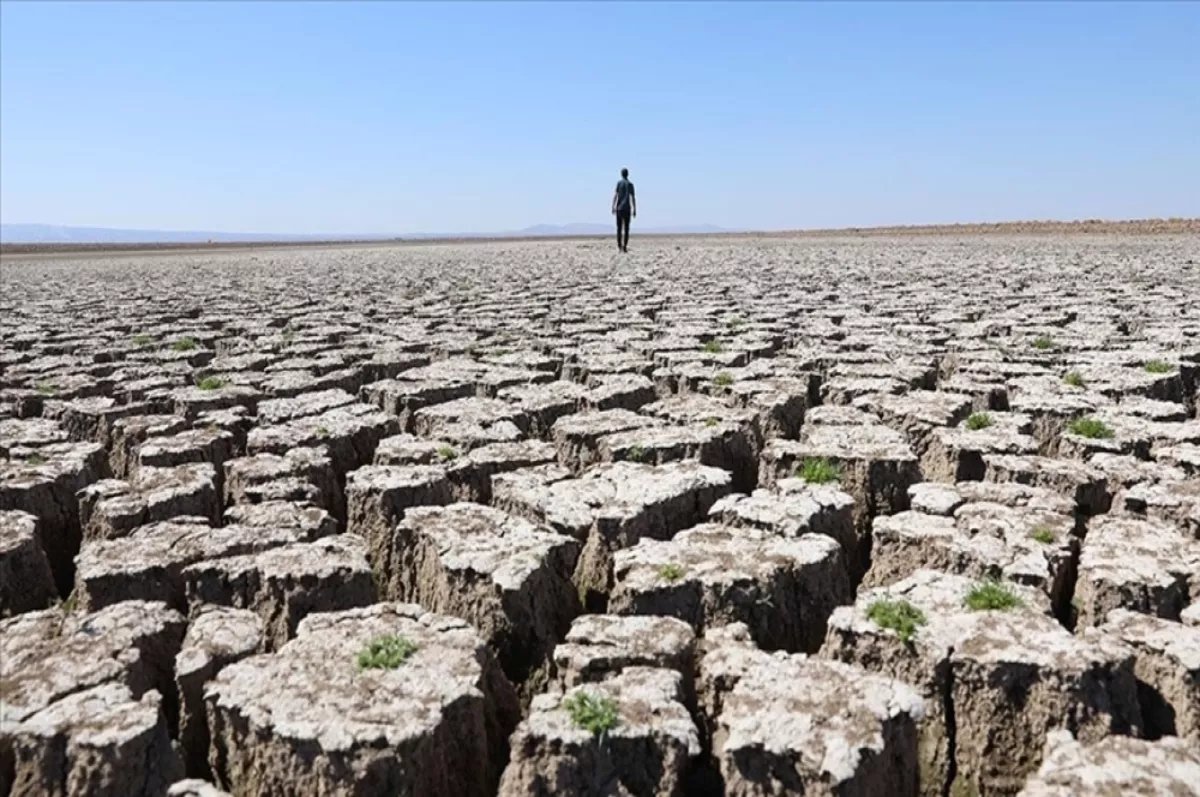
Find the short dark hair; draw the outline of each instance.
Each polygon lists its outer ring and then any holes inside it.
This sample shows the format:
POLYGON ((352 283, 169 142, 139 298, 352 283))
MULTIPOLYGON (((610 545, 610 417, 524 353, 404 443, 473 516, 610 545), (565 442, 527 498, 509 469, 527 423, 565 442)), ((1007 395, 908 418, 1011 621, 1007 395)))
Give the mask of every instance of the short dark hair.
POLYGON ((627 178, 629 172, 628 168, 622 168, 621 171, 621 175, 623 178, 627 178))

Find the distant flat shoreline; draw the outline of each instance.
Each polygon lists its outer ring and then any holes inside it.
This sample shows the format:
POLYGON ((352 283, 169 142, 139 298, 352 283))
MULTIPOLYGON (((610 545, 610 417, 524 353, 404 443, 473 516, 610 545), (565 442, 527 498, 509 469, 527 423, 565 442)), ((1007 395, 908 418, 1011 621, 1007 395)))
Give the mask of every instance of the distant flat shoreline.
MULTIPOLYGON (((1200 234, 1200 218, 1183 218, 1115 221, 1094 220, 1074 221, 1039 221, 809 229, 761 232, 675 233, 646 233, 638 237, 660 239, 689 238, 773 238, 995 235, 1175 235, 1200 234)), ((603 240, 608 235, 586 234, 582 235, 434 237, 372 239, 338 239, 303 241, 257 241, 141 243, 0 243, 0 254, 17 255, 94 254, 187 251, 217 251, 358 246, 378 246, 522 242, 529 241, 603 240)))

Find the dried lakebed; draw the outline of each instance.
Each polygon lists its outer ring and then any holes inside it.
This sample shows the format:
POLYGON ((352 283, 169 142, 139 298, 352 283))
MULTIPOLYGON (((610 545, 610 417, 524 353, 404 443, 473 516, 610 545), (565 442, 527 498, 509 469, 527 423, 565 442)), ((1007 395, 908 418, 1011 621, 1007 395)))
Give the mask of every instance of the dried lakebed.
POLYGON ((605 240, 4 257, 0 370, 0 795, 74 797, 676 795, 894 797, 1200 794, 1200 239, 1166 234, 651 239, 621 258, 605 240))

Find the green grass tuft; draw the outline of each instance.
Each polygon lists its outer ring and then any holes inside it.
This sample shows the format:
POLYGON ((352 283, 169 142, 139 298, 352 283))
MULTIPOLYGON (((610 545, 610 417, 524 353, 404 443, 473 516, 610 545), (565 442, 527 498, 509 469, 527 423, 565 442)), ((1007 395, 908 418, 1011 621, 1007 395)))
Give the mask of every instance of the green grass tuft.
POLYGON ((1175 369, 1171 364, 1159 359, 1154 359, 1144 364, 1144 370, 1149 373, 1154 374, 1165 374, 1173 372, 1175 369))
POLYGON ((1082 437, 1092 439, 1110 439, 1114 437, 1114 431, 1101 421, 1094 418, 1079 418, 1072 422, 1069 427, 1069 431, 1073 434, 1082 437))
POLYGON ((645 458, 645 449, 640 445, 632 445, 626 452, 625 458, 629 461, 634 462, 643 462, 645 458))
POLYGON ((728 372, 721 372, 714 377, 713 382, 717 387, 727 387, 733 384, 734 379, 728 372))
POLYGON ((1068 371, 1063 378, 1063 382, 1067 385, 1072 387, 1081 388, 1085 388, 1085 382, 1081 374, 1077 371, 1068 371))
POLYGON ((805 458, 796 473, 798 477, 811 484, 822 484, 841 481, 842 476, 842 470, 840 466, 823 458, 805 458))
POLYGON ((681 579, 685 574, 685 568, 680 565, 672 563, 663 565, 658 568, 658 577, 662 580, 673 583, 681 579))
POLYGON ((562 708, 566 710, 575 726, 591 733, 597 737, 605 736, 619 724, 618 707, 616 701, 607 696, 578 691, 561 702, 562 708))
POLYGON ((375 638, 357 655, 357 665, 359 669, 395 669, 409 659, 419 648, 416 644, 403 637, 394 635, 389 635, 375 638))
POLYGON ((183 336, 170 345, 172 350, 178 352, 185 352, 194 350, 198 347, 198 343, 192 338, 187 336, 183 336))
POLYGON ((987 579, 974 585, 965 598, 964 603, 967 608, 973 611, 1004 611, 1023 606, 1023 601, 1009 586, 992 579, 987 579))
POLYGON ((328 437, 331 433, 327 426, 319 426, 315 431, 316 436, 321 438, 328 437))
POLYGON ((443 462, 451 461, 457 458, 459 454, 455 448, 447 444, 439 446, 436 453, 439 460, 443 462))
POLYGON ((37 453, 33 453, 24 459, 25 464, 32 466, 39 466, 45 463, 46 461, 45 457, 37 453))
POLYGON ((738 317, 733 317, 735 318, 730 318, 727 322, 727 328, 732 331, 737 329, 741 327, 744 323, 742 319, 738 317))
POLYGON ((868 619, 883 628, 896 631, 901 641, 907 644, 911 641, 918 628, 927 622, 925 615, 917 608, 905 600, 894 601, 881 599, 873 602, 867 610, 868 619))
POLYGON ((57 390, 56 386, 49 382, 40 382, 36 387, 36 392, 43 396, 53 396, 56 394, 57 390))
POLYGON ((711 340, 704 344, 703 349, 707 354, 719 354, 723 352, 723 347, 719 340, 711 340))
POLYGON ((226 385, 225 380, 215 376, 208 376, 200 379, 196 383, 197 387, 201 390, 207 391, 218 390, 226 385))
POLYGON ((715 417, 710 416, 710 417, 705 418, 704 422, 706 427, 714 427, 720 423, 719 419, 715 417))
POLYGON ((985 429, 993 425, 994 421, 990 414, 985 412, 976 412, 969 416, 966 421, 966 429, 973 431, 985 429))
POLYGON ((154 339, 151 335, 142 333, 133 336, 132 341, 133 344, 139 347, 145 347, 151 345, 154 339))
POLYGON ((1056 347, 1056 343, 1051 337, 1044 335, 1040 335, 1033 340, 1032 345, 1034 348, 1043 351, 1052 349, 1056 347))
POLYGON ((1043 544, 1052 544, 1055 540, 1055 534, 1049 529, 1044 527, 1040 527, 1033 530, 1030 535, 1032 539, 1043 544))

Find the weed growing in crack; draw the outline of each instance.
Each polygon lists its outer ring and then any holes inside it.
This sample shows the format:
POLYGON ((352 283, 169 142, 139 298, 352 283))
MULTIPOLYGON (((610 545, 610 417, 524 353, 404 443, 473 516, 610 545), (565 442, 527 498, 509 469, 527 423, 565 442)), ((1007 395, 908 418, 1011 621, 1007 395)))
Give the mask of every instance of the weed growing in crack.
POLYGON ((1168 363, 1160 359, 1153 359, 1144 364, 1144 370, 1151 374, 1166 374, 1175 371, 1174 367, 1168 363))
POLYGON ((201 379, 197 380, 196 385, 201 390, 207 391, 218 390, 226 385, 225 380, 215 376, 208 376, 201 379))
POLYGON ((635 444, 628 449, 626 453, 626 460, 639 463, 645 460, 646 453, 643 447, 635 444))
POLYGON ((1078 418, 1069 425, 1069 430, 1072 434, 1089 439, 1110 439, 1114 437, 1114 431, 1101 421, 1094 418, 1078 418))
POLYGON ((185 336, 178 339, 171 345, 171 349, 176 352, 186 352, 195 350, 198 346, 198 343, 192 338, 188 336, 185 336))
POLYGON ((1040 527, 1033 530, 1030 535, 1033 540, 1043 544, 1052 544, 1055 540, 1055 534, 1049 529, 1044 527, 1040 527))
POLYGON ((1081 374, 1077 371, 1068 371, 1063 378, 1063 382, 1070 387, 1081 388, 1085 388, 1085 382, 1081 374))
POLYGON ((711 340, 704 344, 703 351, 709 354, 720 354, 724 351, 722 344, 717 340, 711 340))
POLYGON ((43 381, 37 384, 36 391, 39 395, 46 396, 53 396, 56 394, 57 390, 56 386, 52 383, 43 381))
POLYGON ((357 656, 357 665, 359 669, 395 669, 409 659, 420 648, 415 643, 401 636, 393 635, 385 635, 372 640, 357 656))
POLYGON ((1008 586, 994 579, 987 579, 974 585, 964 599, 965 606, 972 611, 1005 611, 1023 606, 1023 600, 1008 586))
POLYGON ((1033 340, 1032 345, 1035 349, 1043 351, 1050 350, 1056 347, 1056 343, 1051 337, 1044 335, 1040 335, 1033 340))
POLYGON ((439 446, 436 453, 440 462, 448 462, 456 459, 459 455, 456 449, 447 444, 439 446))
POLYGON ((992 426, 994 422, 992 417, 989 413, 983 412, 976 412, 969 416, 966 421, 966 429, 973 431, 981 430, 992 426))
POLYGON ((134 335, 131 342, 136 346, 142 348, 152 345, 154 338, 148 334, 140 334, 134 335))
POLYGON ((719 419, 715 417, 710 416, 710 417, 705 418, 704 422, 706 427, 714 427, 719 424, 719 419))
POLYGON ((894 601, 886 599, 875 600, 868 608, 867 617, 879 627, 896 631, 901 641, 907 645, 911 641, 918 628, 926 624, 927 620, 922 611, 905 600, 894 601))
POLYGON ((328 437, 332 433, 328 428, 324 426, 319 426, 315 431, 315 436, 322 438, 328 437))
POLYGON ((45 463, 46 459, 41 454, 33 453, 25 458, 24 463, 30 466, 39 466, 45 463))
POLYGON ((824 458, 805 458, 796 472, 796 476, 811 484, 823 484, 840 481, 842 477, 842 470, 840 466, 824 458))
POLYGON ((604 737, 619 725, 619 716, 617 702, 610 697, 583 691, 578 691, 562 701, 561 706, 569 715, 573 724, 599 738, 604 737))
POLYGON ((673 583, 681 579, 685 574, 685 568, 677 564, 672 563, 663 565, 658 568, 657 574, 660 579, 669 583, 673 583))
POLYGON ((714 377, 713 382, 715 386, 723 388, 732 385, 733 381, 733 376, 726 372, 720 372, 714 377))

